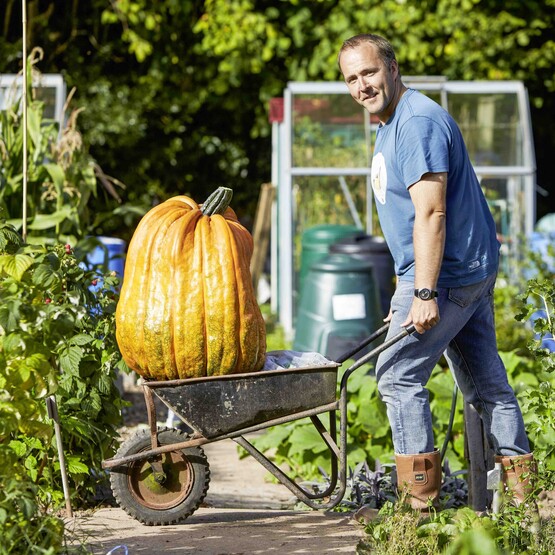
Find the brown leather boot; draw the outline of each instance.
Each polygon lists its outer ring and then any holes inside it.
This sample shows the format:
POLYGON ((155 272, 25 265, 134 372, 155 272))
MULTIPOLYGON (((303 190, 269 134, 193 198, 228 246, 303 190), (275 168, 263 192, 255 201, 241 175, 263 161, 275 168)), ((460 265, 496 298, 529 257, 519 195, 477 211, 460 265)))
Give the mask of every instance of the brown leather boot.
POLYGON ((511 502, 517 506, 523 503, 527 495, 531 492, 530 475, 537 473, 537 467, 532 453, 516 456, 495 456, 495 463, 502 463, 502 480, 505 490, 511 497, 511 502))
POLYGON ((440 453, 438 449, 430 453, 410 455, 395 455, 397 471, 398 492, 406 495, 406 501, 413 509, 422 510, 428 509, 428 501, 431 500, 434 506, 437 505, 442 481, 442 475, 440 453))

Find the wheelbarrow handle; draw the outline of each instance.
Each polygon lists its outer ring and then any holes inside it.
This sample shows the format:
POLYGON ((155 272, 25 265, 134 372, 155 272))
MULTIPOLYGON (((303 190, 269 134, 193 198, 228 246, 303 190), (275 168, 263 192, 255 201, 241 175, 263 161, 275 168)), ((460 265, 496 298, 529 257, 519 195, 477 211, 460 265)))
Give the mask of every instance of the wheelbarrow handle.
MULTIPOLYGON (((415 332, 415 325, 411 324, 399 333, 383 343, 359 359, 345 371, 342 379, 342 383, 345 382, 353 371, 359 368, 378 355, 405 337, 415 332)), ((381 329, 374 333, 378 333, 381 329)))
POLYGON ((350 358, 383 334, 388 330, 389 326, 389 322, 371 334, 354 347, 352 348, 335 359, 335 361, 341 364, 350 358))

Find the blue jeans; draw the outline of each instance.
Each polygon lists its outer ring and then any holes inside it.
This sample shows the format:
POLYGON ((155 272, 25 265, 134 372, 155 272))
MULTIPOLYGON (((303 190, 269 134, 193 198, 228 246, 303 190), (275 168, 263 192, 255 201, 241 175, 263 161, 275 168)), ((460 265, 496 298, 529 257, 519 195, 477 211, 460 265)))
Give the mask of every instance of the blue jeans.
MULTIPOLYGON (((435 449, 428 392, 425 387, 437 362, 445 354, 457 385, 468 403, 474 406, 482 419, 491 448, 498 455, 513 455, 524 454, 530 451, 520 408, 507 379, 506 370, 497 352, 494 320, 493 293, 496 278, 494 274, 477 284, 454 288, 440 288, 437 300, 440 313, 440 323, 423 334, 415 333, 402 339, 379 356, 376 366, 379 393, 386 405, 392 432, 394 446, 396 454, 414 454, 431 452, 435 449)), ((414 298, 414 283, 400 280, 390 305, 393 313, 388 338, 399 333, 400 324, 405 321, 414 298)))

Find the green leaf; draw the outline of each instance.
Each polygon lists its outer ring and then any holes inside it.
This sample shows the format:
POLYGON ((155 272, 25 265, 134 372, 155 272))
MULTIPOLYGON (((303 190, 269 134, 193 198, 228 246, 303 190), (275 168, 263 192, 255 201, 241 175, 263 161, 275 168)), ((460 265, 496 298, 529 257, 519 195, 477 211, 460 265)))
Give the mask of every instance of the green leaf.
POLYGON ((97 382, 97 386, 100 393, 107 396, 110 392, 112 387, 113 378, 109 375, 105 374, 101 374, 97 382))
POLYGON ((56 227, 56 226, 72 216, 73 209, 68 206, 64 206, 64 207, 51 214, 37 214, 33 220, 28 226, 29 229, 36 230, 43 230, 56 227))
POLYGON ((65 179, 65 173, 63 169, 60 165, 52 163, 44 164, 43 168, 47 171, 53 182, 59 196, 61 197, 63 194, 63 190, 65 179))
POLYGON ((15 452, 18 457, 24 457, 27 451, 27 447, 25 443, 21 441, 13 440, 9 442, 9 447, 15 452))
POLYGON ((83 350, 79 346, 73 345, 69 345, 60 352, 59 360, 61 368, 63 372, 74 373, 78 372, 80 362, 83 356, 83 350))
POLYGON ((27 114, 27 127, 29 134, 29 136, 35 148, 38 148, 41 142, 41 121, 42 111, 37 104, 32 103, 28 105, 27 114))
POLYGON ((28 455, 25 460, 24 465, 32 479, 34 481, 36 480, 38 473, 37 469, 38 463, 38 462, 35 456, 31 455, 28 455))
MULTIPOLYGON (((22 238, 13 226, 12 226, 7 223, 3 223, 5 224, 0 224, 0 251, 12 250, 18 248, 22 243, 22 238)), ((11 254, 13 251, 8 253, 11 254)))
POLYGON ((71 455, 69 455, 66 459, 67 466, 68 470, 71 474, 88 474, 89 470, 88 466, 82 462, 80 457, 71 455))
POLYGON ((317 453, 327 450, 327 448, 317 430, 312 426, 304 426, 295 429, 291 435, 290 439, 292 446, 289 452, 292 455, 305 451, 310 450, 317 453))
POLYGON ((253 443, 260 451, 264 452, 278 445, 283 445, 291 432, 290 427, 288 426, 275 426, 270 428, 262 435, 253 439, 253 443))
POLYGON ((375 399, 368 403, 361 405, 360 408, 357 420, 362 426, 365 431, 369 434, 376 437, 385 437, 390 431, 389 422, 385 413, 385 409, 383 409, 377 404, 381 402, 375 399))
POLYGON ((39 264, 33 273, 33 283, 40 286, 45 289, 51 289, 55 287, 61 280, 59 275, 55 271, 49 264, 39 264))
MULTIPOLYGON (((18 301, 12 301, 1 306, 0 307, 0 326, 4 331, 7 334, 13 331, 18 327, 19 323, 19 308, 22 302, 18 301)), ((0 338, 1 341, 1 335, 0 338)))
POLYGON ((2 343, 4 349, 6 353, 13 353, 17 355, 21 354, 21 353, 25 347, 25 343, 20 333, 14 331, 5 336, 2 343))
POLYGON ((79 346, 85 345, 90 343, 94 340, 93 339, 90 335, 84 334, 78 334, 74 336, 69 340, 70 345, 81 345, 79 346))
POLYGON ((15 254, 11 255, 5 254, 7 255, 0 255, 0 270, 2 270, 8 275, 20 282, 26 270, 33 264, 34 260, 32 257, 25 254, 15 254))

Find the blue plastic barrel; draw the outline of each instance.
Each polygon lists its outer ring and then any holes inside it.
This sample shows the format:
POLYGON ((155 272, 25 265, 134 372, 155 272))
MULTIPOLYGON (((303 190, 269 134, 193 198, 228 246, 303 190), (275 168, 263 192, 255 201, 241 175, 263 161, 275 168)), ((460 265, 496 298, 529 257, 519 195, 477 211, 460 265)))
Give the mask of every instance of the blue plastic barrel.
POLYGON ((91 268, 98 265, 102 266, 104 270, 109 272, 114 271, 121 278, 123 278, 124 272, 124 255, 127 243, 123 240, 115 237, 99 236, 97 238, 102 245, 95 248, 92 252, 87 255, 88 266, 91 268))

